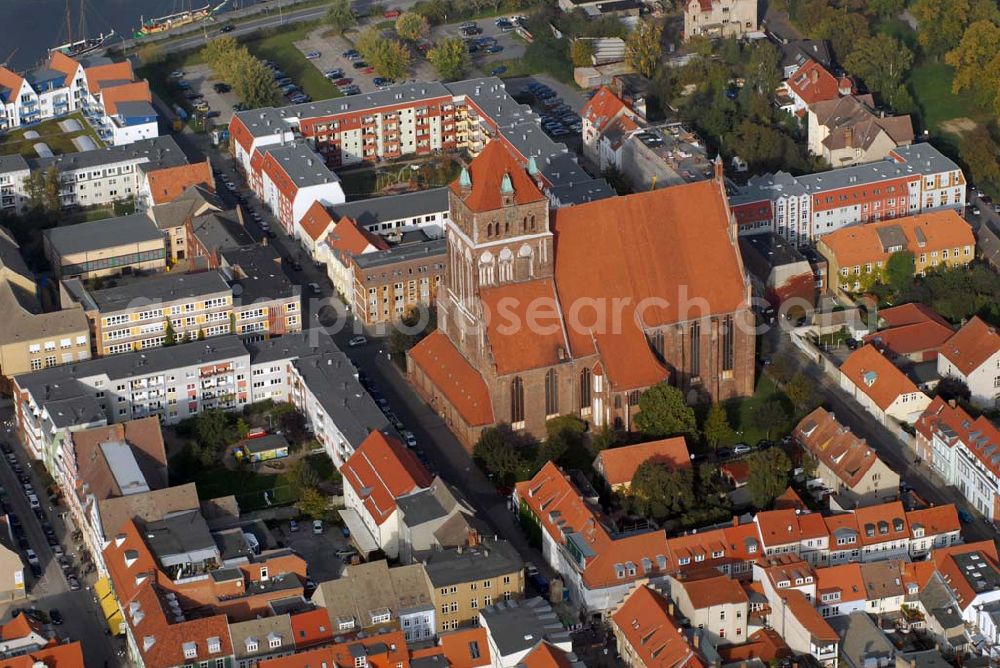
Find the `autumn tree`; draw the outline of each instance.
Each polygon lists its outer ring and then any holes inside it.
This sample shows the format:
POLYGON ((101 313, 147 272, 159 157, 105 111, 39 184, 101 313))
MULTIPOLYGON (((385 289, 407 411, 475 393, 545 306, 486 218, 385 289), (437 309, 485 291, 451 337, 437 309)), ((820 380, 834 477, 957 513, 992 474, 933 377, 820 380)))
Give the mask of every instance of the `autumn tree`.
POLYGON ((957 47, 946 54, 945 61, 955 69, 952 85, 952 92, 956 94, 969 89, 982 104, 1000 115, 1000 26, 988 20, 981 20, 970 25, 963 35, 957 47))
POLYGON ((593 42, 588 39, 575 39, 570 46, 570 57, 574 67, 587 67, 593 64, 592 58, 594 54, 593 42))
POLYGON ((696 418, 693 409, 685 403, 681 390, 662 382, 645 390, 640 397, 639 404, 640 411, 636 418, 636 426, 647 435, 654 437, 662 437, 680 435, 697 436, 696 418))
POLYGON ((880 34, 858 40, 855 47, 843 62, 850 73, 861 78, 869 89, 878 92, 885 101, 895 108, 900 99, 901 92, 905 92, 902 83, 913 62, 913 54, 906 46, 891 36, 880 34))
POLYGON ((747 63, 746 76, 746 86, 752 90, 767 96, 770 101, 781 79, 780 56, 778 49, 767 40, 759 40, 754 43, 747 63))
POLYGON ((301 513, 313 519, 317 519, 321 520, 325 518, 329 510, 330 506, 329 498, 324 495, 316 488, 311 487, 304 490, 301 495, 295 506, 301 513))
POLYGON ((772 399, 757 406, 752 415, 752 421, 754 426, 759 429, 765 431, 766 437, 770 439, 772 432, 779 433, 786 431, 788 426, 789 417, 787 411, 780 401, 772 399))
POLYGON ((759 509, 766 509, 773 503, 774 499, 787 489, 792 466, 791 461, 780 447, 772 447, 752 454, 748 459, 749 471, 749 478, 748 487, 754 506, 759 509))
POLYGON ((654 75, 658 67, 661 54, 662 27, 651 21, 642 21, 636 27, 626 38, 626 50, 625 57, 626 63, 642 76, 650 78, 654 75))
POLYGON ((650 460, 639 465, 633 477, 629 488, 622 500, 625 506, 633 513, 658 519, 678 515, 697 505, 698 501, 694 493, 693 474, 691 468, 673 469, 660 461, 650 460))
POLYGON ((461 78, 467 70, 470 61, 468 49, 464 41, 455 37, 438 41, 435 47, 428 52, 427 57, 437 73, 439 78, 444 81, 455 80, 461 78))
POLYGON ((970 16, 970 0, 916 0, 909 9, 910 14, 918 21, 918 43, 931 55, 940 56, 957 45, 961 39, 970 16))
POLYGON ((786 395, 796 410, 803 411, 812 409, 817 401, 817 397, 814 381, 810 380, 808 376, 801 372, 796 372, 789 381, 785 384, 784 389, 786 395))
POLYGON ((729 423, 725 409, 718 403, 714 403, 709 410, 702 428, 703 437, 706 443, 714 449, 718 447, 721 442, 732 440, 734 434, 732 428, 729 423))
POLYGON ((27 196, 33 207, 38 210, 50 213, 58 213, 62 207, 60 194, 61 188, 61 178, 58 169, 54 165, 47 169, 33 170, 26 181, 25 186, 27 196))
POLYGON ((987 128, 978 124, 975 129, 963 134, 959 147, 959 152, 962 160, 968 169, 968 173, 974 181, 980 183, 988 182, 1000 188, 1000 148, 987 128))
POLYGON ((148 66, 162 62, 164 58, 164 53, 162 47, 154 42, 145 44, 137 50, 137 55, 144 66, 148 66))
POLYGON ((516 433, 506 424, 484 429, 473 449, 473 456, 477 462, 490 473, 494 475, 497 483, 506 485, 525 478, 529 475, 530 462, 526 452, 527 448, 523 438, 516 433))
POLYGON ((430 27, 426 18, 420 14, 412 12, 407 12, 400 15, 397 19, 395 25, 395 32, 403 39, 411 42, 415 42, 429 35, 430 27))
POLYGON ((332 28, 334 32, 341 35, 358 23, 355 15, 350 6, 350 0, 332 0, 331 4, 328 9, 324 17, 324 22, 332 28))

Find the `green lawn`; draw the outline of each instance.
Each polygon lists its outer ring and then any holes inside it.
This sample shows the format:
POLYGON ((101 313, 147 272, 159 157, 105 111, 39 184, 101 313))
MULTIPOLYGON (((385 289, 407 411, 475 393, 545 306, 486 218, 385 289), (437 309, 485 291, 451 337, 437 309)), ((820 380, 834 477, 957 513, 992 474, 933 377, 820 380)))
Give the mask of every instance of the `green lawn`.
POLYGON ((984 119, 985 115, 975 102, 970 93, 966 92, 956 95, 951 91, 953 68, 943 63, 925 63, 914 68, 911 73, 910 84, 914 98, 920 110, 922 128, 936 134, 940 132, 939 128, 941 123, 955 118, 970 118, 977 121, 984 119))
POLYGON ((34 147, 35 143, 44 142, 56 154, 74 153, 78 151, 71 139, 83 136, 90 136, 99 148, 104 145, 90 126, 78 112, 64 117, 44 121, 36 125, 21 129, 6 135, 0 135, 0 155, 18 153, 26 157, 37 157, 34 147), (58 123, 70 119, 77 120, 83 129, 70 133, 64 133, 58 123), (41 137, 34 139, 25 139, 23 135, 28 131, 36 131, 41 137))
POLYGON ((308 95, 315 101, 342 96, 339 91, 296 47, 294 42, 304 39, 317 26, 312 23, 306 23, 292 29, 269 34, 263 37, 247 40, 244 43, 251 52, 259 58, 273 61, 308 95))
MULTIPOLYGON (((757 383, 754 395, 744 399, 736 399, 729 401, 724 404, 731 425, 736 433, 732 443, 723 443, 719 445, 731 445, 740 441, 754 446, 758 441, 767 437, 766 431, 755 426, 753 419, 753 414, 757 407, 771 400, 779 400, 790 409, 787 398, 770 377, 762 374, 757 383)), ((781 430, 772 429, 770 436, 772 441, 790 432, 791 424, 790 420, 785 429, 781 430)))
POLYGON ((271 505, 284 505, 297 501, 301 490, 291 479, 290 473, 259 473, 248 470, 230 470, 220 464, 206 467, 190 456, 189 451, 186 447, 183 452, 171 458, 171 483, 177 485, 193 482, 197 485, 199 499, 210 499, 234 494, 242 510, 254 510, 267 507, 264 497, 264 491, 269 493, 271 505))

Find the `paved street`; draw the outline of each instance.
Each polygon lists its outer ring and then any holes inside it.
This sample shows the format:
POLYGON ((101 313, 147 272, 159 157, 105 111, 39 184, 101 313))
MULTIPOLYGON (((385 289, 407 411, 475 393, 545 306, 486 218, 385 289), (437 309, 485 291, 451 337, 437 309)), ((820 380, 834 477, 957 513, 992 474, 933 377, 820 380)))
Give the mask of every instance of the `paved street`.
POLYGON ((847 395, 816 365, 809 363, 784 333, 778 334, 773 332, 768 334, 778 344, 774 354, 789 353, 799 362, 800 369, 812 380, 826 407, 833 412, 841 423, 847 426, 859 437, 863 438, 892 469, 900 473, 901 480, 910 485, 924 500, 934 505, 953 503, 960 508, 964 508, 975 520, 962 526, 962 532, 966 541, 995 540, 998 534, 993 527, 981 519, 981 515, 966 501, 954 487, 947 486, 924 464, 915 464, 915 456, 855 400, 847 395))
MULTIPOLYGON (((25 577, 29 590, 29 599, 13 603, 2 610, 3 620, 9 619, 10 607, 35 607, 47 613, 54 608, 61 612, 65 620, 63 625, 54 627, 58 635, 82 642, 87 666, 117 666, 116 652, 121 646, 120 642, 109 637, 103 615, 87 582, 78 592, 70 591, 62 572, 47 541, 40 522, 36 517, 10 464, 4 458, 0 464, 0 482, 7 492, 7 500, 11 510, 19 519, 25 535, 31 547, 38 555, 43 570, 42 577, 36 580, 30 572, 23 551, 19 551, 25 564, 25 577)), ((67 554, 79 565, 78 550, 83 548, 65 536, 65 528, 61 520, 47 513, 47 519, 53 526, 67 554)), ((11 434, 5 430, 0 435, 1 441, 11 446, 25 471, 32 471, 23 448, 11 434)), ((50 504, 44 497, 44 487, 40 477, 33 475, 32 484, 48 511, 50 504)), ((3 410, 0 416, 5 420, 12 416, 9 408, 3 410)))

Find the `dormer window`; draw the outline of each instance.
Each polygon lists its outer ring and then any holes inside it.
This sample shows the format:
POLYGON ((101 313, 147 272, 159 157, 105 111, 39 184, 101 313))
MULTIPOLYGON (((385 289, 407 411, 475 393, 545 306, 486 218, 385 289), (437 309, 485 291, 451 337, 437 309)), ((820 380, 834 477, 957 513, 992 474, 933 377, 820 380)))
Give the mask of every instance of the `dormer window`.
POLYGON ((259 644, 256 638, 248 637, 245 642, 246 650, 249 653, 257 652, 259 648, 259 644))
POLYGON ((221 651, 221 642, 219 637, 209 637, 207 640, 207 648, 209 653, 212 654, 217 653, 221 651))
POLYGON ((186 659, 197 658, 197 647, 196 643, 192 642, 186 642, 182 644, 183 654, 186 659))
POLYGON ((276 649, 281 647, 282 643, 281 636, 276 633, 271 632, 268 636, 268 645, 270 649, 276 649))

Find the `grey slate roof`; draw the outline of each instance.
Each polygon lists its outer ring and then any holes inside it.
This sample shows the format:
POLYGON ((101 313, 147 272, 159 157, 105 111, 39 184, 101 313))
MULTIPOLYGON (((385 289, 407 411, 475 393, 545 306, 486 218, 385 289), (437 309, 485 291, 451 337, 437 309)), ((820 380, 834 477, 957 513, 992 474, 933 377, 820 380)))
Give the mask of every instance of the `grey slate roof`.
POLYGON ((443 261, 447 252, 447 239, 439 238, 423 242, 408 244, 400 244, 383 251, 377 251, 354 256, 354 260, 360 269, 365 270, 396 263, 416 260, 421 258, 438 257, 443 261))
POLYGON ((146 160, 144 169, 151 170, 188 164, 188 159, 172 137, 168 135, 138 141, 126 145, 107 147, 84 152, 72 153, 46 158, 37 158, 27 161, 31 169, 45 169, 54 165, 61 171, 68 171, 133 160, 146 160))
POLYGON ((298 188, 340 181, 338 176, 326 166, 323 159, 304 143, 282 146, 270 146, 263 149, 265 153, 269 153, 298 188))
POLYGON ((396 435, 385 416, 355 376, 356 372, 349 358, 342 352, 315 355, 295 360, 293 364, 301 375, 305 384, 315 396, 351 446, 356 449, 372 431, 381 431, 396 435))
POLYGON ((569 206, 617 196, 616 191, 603 179, 590 179, 592 180, 566 183, 555 186, 549 189, 550 196, 558 200, 560 206, 569 206))
POLYGON ((202 245, 211 251, 220 249, 233 248, 252 245, 255 243, 252 237, 239 222, 235 211, 211 212, 197 217, 192 220, 192 231, 202 245))
POLYGON ((150 103, 145 101, 124 101, 116 103, 117 113, 125 118, 139 116, 157 116, 156 111, 150 103))
POLYGON ((159 240, 163 242, 163 234, 144 213, 140 213, 72 225, 52 228, 43 231, 54 250, 63 255, 100 250, 121 245, 159 240))
POLYGON ((197 509, 183 512, 155 521, 146 523, 144 529, 144 538, 152 553, 160 560, 168 556, 209 549, 216 550, 217 546, 209 531, 207 523, 199 511, 197 509))
POLYGON ((864 668, 867 658, 891 660, 895 653, 895 646, 864 611, 856 611, 849 614, 828 618, 828 623, 841 639, 840 648, 840 656, 844 658, 850 668, 864 668))
POLYGON ((929 143, 918 143, 893 149, 893 153, 899 157, 899 161, 891 159, 795 177, 785 171, 751 178, 746 186, 739 188, 737 193, 729 198, 731 205, 777 198, 784 194, 794 196, 803 195, 881 181, 885 179, 902 177, 911 174, 924 174, 959 170, 958 166, 929 143))
MULTIPOLYGON (((570 642, 569 633, 563 626, 549 604, 542 599, 537 597, 519 602, 514 600, 502 602, 484 609, 480 612, 482 623, 503 657, 531 649, 544 639, 554 643, 570 642)), ((493 657, 493 661, 498 661, 499 657, 493 657)))
POLYGON ((266 301, 284 298, 300 294, 301 288, 291 282, 281 268, 281 257, 274 246, 251 245, 225 251, 220 254, 226 265, 233 267, 238 266, 240 270, 237 275, 230 277, 230 283, 235 301, 244 305, 256 302, 260 300, 266 301))
POLYGON ((68 290, 81 296, 81 302, 86 310, 97 310, 103 313, 109 313, 128 308, 132 308, 183 299, 188 299, 220 293, 230 293, 230 288, 220 273, 215 270, 190 274, 168 274, 131 281, 121 285, 100 290, 79 292, 77 285, 83 286, 77 279, 69 279, 63 283, 68 290))
POLYGON ((18 171, 24 171, 29 169, 29 165, 26 159, 21 154, 9 154, 5 155, 0 155, 0 173, 8 173, 18 171))
POLYGON ((332 218, 336 221, 346 215, 362 227, 378 224, 384 221, 390 221, 427 215, 437 213, 447 213, 449 209, 448 187, 440 187, 426 190, 332 205, 327 208, 332 218))
POLYGON ((428 578, 435 587, 449 586, 455 584, 491 578, 520 571, 525 566, 517 551, 505 540, 488 540, 475 547, 465 548, 461 550, 453 549, 432 552, 426 557, 425 568, 428 578))
MULTIPOLYGON (((253 364, 257 365, 296 358, 303 358, 315 355, 342 354, 339 348, 331 337, 320 328, 312 328, 301 332, 288 334, 263 341, 250 342, 246 344, 253 364)), ((351 376, 356 372, 352 371, 351 376)))

